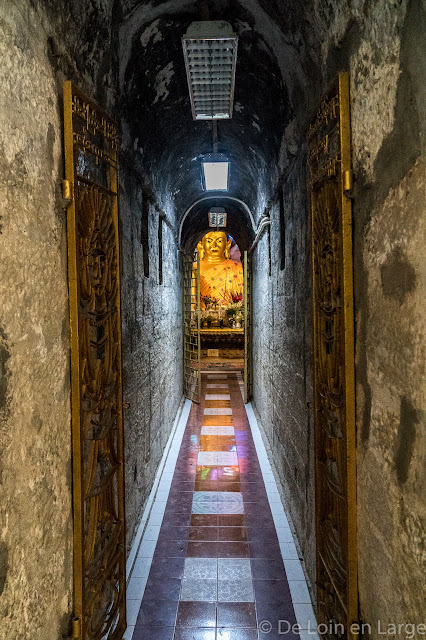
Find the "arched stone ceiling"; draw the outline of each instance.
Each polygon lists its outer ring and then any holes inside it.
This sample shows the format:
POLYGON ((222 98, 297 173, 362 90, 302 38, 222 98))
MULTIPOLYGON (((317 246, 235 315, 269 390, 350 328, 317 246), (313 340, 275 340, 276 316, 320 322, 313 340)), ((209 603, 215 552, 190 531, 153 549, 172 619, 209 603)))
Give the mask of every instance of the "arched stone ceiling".
MULTIPOLYGON (((209 4, 210 19, 224 19, 230 22, 239 37, 233 120, 218 122, 219 151, 227 154, 231 163, 229 195, 246 202, 257 220, 275 189, 279 176, 290 162, 309 110, 313 89, 319 80, 315 65, 315 50, 308 45, 312 36, 307 3, 273 0, 242 0, 238 2, 211 0, 209 4)), ((179 220, 191 204, 206 194, 202 188, 200 176, 200 157, 212 151, 212 136, 211 123, 192 121, 181 39, 191 21, 201 19, 200 2, 177 0, 142 2, 124 0, 120 39, 120 90, 119 113, 123 128, 123 142, 149 179, 165 210, 173 212, 179 220)))
POLYGON ((179 238, 181 247, 188 251, 192 251, 195 247, 197 243, 209 229, 208 224, 208 212, 210 208, 220 206, 225 208, 228 214, 226 232, 234 238, 242 251, 247 250, 250 246, 254 238, 254 230, 251 217, 246 207, 243 203, 227 198, 222 198, 209 197, 200 200, 193 204, 185 214, 181 221, 179 238))

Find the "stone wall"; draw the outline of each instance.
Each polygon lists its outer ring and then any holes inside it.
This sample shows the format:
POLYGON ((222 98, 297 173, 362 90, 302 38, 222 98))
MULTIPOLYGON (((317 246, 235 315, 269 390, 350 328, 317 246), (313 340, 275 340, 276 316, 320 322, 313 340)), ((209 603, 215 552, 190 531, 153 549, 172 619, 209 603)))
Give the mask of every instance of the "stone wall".
POLYGON ((52 640, 67 634, 72 608, 72 543, 69 338, 65 212, 61 200, 62 159, 61 120, 56 81, 47 53, 48 26, 27 3, 1 4, 0 41, 1 56, 0 181, 1 231, 0 236, 0 336, 0 471, 0 637, 10 640, 24 640, 36 637, 52 640))
POLYGON ((182 396, 182 324, 181 275, 175 233, 161 219, 153 206, 143 207, 145 195, 138 177, 125 168, 121 178, 120 199, 121 256, 123 344, 123 400, 129 406, 125 410, 126 498, 127 537, 129 548, 134 536, 144 504, 147 498, 182 396), (141 241, 142 216, 144 209, 148 215, 149 276, 144 276, 143 249, 141 241), (158 224, 162 224, 163 283, 159 285, 159 249, 158 224))
POLYGON ((253 340, 254 403, 274 455, 274 460, 282 485, 284 496, 295 526, 309 577, 314 582, 315 564, 313 414, 308 405, 312 400, 312 330, 310 220, 306 189, 306 153, 302 147, 283 185, 283 202, 285 213, 285 230, 281 235, 279 201, 271 210, 270 240, 271 262, 271 275, 269 275, 269 242, 268 231, 263 236, 253 256, 253 317, 254 321, 253 340), (285 263, 281 261, 282 251, 285 257, 285 263))
MULTIPOLYGON (((352 144, 355 184, 353 193, 355 294, 358 468, 358 540, 360 617, 371 626, 371 637, 379 638, 378 619, 384 629, 391 623, 421 623, 424 616, 424 580, 426 557, 425 457, 426 453, 424 364, 425 358, 425 205, 426 175, 425 164, 426 6, 421 0, 393 3, 381 1, 349 4, 349 9, 336 2, 317 14, 317 25, 322 25, 321 58, 323 72, 322 91, 338 70, 350 70, 351 79, 352 144)), ((285 270, 279 274, 275 265, 269 279, 266 238, 260 242, 254 260, 254 290, 255 404, 273 448, 291 513, 306 560, 308 575, 314 580, 313 528, 312 417, 303 402, 312 400, 309 359, 311 354, 309 241, 306 181, 301 164, 296 181, 289 176, 284 185, 287 228, 287 261, 285 270), (302 285, 307 295, 299 293, 302 285)), ((276 257, 274 223, 277 215, 272 211, 272 255, 276 257)))
MULTIPOLYGON (((73 610, 72 567, 73 559, 70 392, 66 217, 61 194, 63 174, 62 117, 62 82, 69 78, 114 115, 116 71, 114 28, 118 26, 117 3, 96 0, 81 8, 74 2, 11 0, 0 7, 1 90, 0 95, 0 302, 0 639, 23 640, 35 637, 50 640, 68 637, 73 610)), ((122 165, 120 175, 120 211, 122 278, 124 399, 130 406, 125 412, 128 539, 130 544, 181 397, 181 327, 180 276, 175 238, 169 227, 163 223, 163 285, 158 283, 158 213, 153 209, 148 210, 149 251, 151 267, 149 278, 142 276, 140 230, 142 201, 132 169, 122 165)))

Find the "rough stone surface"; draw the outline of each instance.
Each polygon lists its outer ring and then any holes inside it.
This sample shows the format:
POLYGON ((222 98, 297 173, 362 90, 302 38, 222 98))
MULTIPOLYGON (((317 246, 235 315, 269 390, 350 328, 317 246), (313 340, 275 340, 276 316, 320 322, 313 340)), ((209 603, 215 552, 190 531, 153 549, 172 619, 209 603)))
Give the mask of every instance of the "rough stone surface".
MULTIPOLYGON (((394 3, 380 2, 328 3, 329 11, 319 4, 317 24, 324 27, 321 49, 324 89, 338 69, 350 70, 354 180, 354 243, 358 460, 358 543, 360 618, 371 625, 373 639, 379 637, 377 621, 382 620, 382 628, 393 622, 421 623, 424 612, 425 529, 426 525, 425 486, 425 320, 425 145, 424 88, 426 84, 425 44, 425 5, 418 0, 394 3)), ((310 383, 301 389, 301 378, 310 374, 309 355, 311 351, 309 285, 312 276, 304 255, 308 254, 309 232, 302 230, 302 250, 288 234, 298 208, 302 212, 298 226, 302 228, 303 215, 308 216, 308 202, 300 203, 307 188, 302 176, 296 198, 291 178, 284 181, 287 257, 286 270, 294 271, 292 281, 285 281, 285 297, 281 299, 275 278, 268 278, 268 250, 265 237, 260 243, 254 261, 254 322, 255 404, 273 449, 284 491, 306 561, 307 572, 313 582, 315 576, 314 555, 313 476, 306 445, 312 446, 312 418, 300 399, 312 400, 310 383), (306 322, 296 321, 296 331, 288 321, 297 318, 298 304, 302 303, 306 322), (295 357, 300 348, 307 356, 305 371, 295 357), (286 447, 279 447, 281 439, 286 438, 286 447), (285 401, 276 400, 279 390, 285 401), (306 298, 300 295, 299 287, 305 290, 306 298)), ((272 238, 274 234, 275 215, 272 210, 272 238)))
POLYGON ((62 177, 61 82, 68 77, 119 119, 124 153, 120 176, 124 399, 130 405, 125 414, 128 544, 132 538, 180 398, 182 349, 179 260, 175 233, 163 222, 163 284, 159 283, 159 215, 165 216, 176 231, 188 209, 180 238, 183 247, 192 248, 205 230, 207 207, 225 203, 229 210, 229 226, 242 250, 249 246, 262 214, 270 213, 272 229, 263 236, 253 256, 254 402, 269 441, 312 584, 315 580, 313 439, 312 380, 310 232, 305 140, 307 123, 327 86, 338 70, 350 70, 354 185, 354 245, 358 466, 358 544, 360 615, 378 639, 377 622, 423 622, 426 551, 425 460, 425 275, 426 0, 307 0, 242 0, 232 4, 209 0, 211 18, 228 18, 240 36, 234 118, 219 125, 219 150, 229 153, 232 179, 227 200, 214 193, 211 200, 195 204, 203 195, 199 174, 200 155, 213 150, 210 126, 191 120, 180 36, 201 11, 197 0, 174 1, 104 0, 11 0, 1 7, 1 188, 0 447, 0 637, 56 639, 68 634, 72 603, 72 531, 71 527, 69 361, 65 219, 59 189, 62 177), (276 195, 280 176, 285 214, 285 268, 281 270, 280 219, 276 195))
POLYGON ((72 610, 72 549, 69 342, 67 291, 65 215, 60 198, 60 181, 62 174, 61 123, 55 80, 47 54, 45 26, 25 3, 8 3, 0 9, 1 102, 0 137, 0 201, 1 205, 0 266, 1 331, 0 338, 0 637, 12 640, 35 638, 56 639, 68 633, 68 624, 72 610))
POLYGON ((306 189, 306 154, 303 147, 283 186, 283 203, 285 211, 285 244, 281 244, 279 204, 271 209, 270 243, 272 269, 269 276, 269 239, 266 231, 255 252, 253 263, 254 280, 253 285, 253 389, 254 403, 274 456, 274 461, 282 484, 284 496, 292 518, 310 579, 314 583, 315 569, 314 482, 314 456, 313 413, 307 404, 312 402, 312 332, 310 218, 306 189), (281 270, 281 252, 285 252, 285 267, 281 270))
POLYGON ((126 501, 127 539, 130 547, 145 502, 147 498, 182 396, 182 314, 181 277, 175 233, 162 221, 153 206, 148 205, 148 226, 149 278, 144 275, 143 250, 141 239, 141 228, 144 193, 136 173, 122 174, 120 206, 122 302, 123 380, 125 409, 126 501), (159 261, 158 224, 163 224, 162 240, 163 268, 163 283, 159 285, 159 261))

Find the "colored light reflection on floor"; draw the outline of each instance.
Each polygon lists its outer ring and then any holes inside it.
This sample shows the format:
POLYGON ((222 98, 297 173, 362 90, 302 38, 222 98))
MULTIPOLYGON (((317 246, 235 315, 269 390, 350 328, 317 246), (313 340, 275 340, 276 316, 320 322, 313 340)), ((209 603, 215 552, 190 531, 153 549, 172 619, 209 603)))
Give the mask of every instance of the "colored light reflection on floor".
MULTIPOLYGON (((284 620, 295 626, 296 620, 276 530, 256 450, 251 433, 236 374, 202 375, 202 405, 193 404, 182 441, 148 578, 133 634, 133 640, 272 640, 283 636, 278 633, 278 620, 284 620), (230 410, 219 406, 223 400, 212 398, 211 389, 219 390, 230 398, 230 410), (265 620, 271 621, 271 629, 265 632, 260 624, 265 620), (206 410, 206 394, 209 406, 206 410)), ((285 637, 292 640, 298 636, 290 632, 285 637)))

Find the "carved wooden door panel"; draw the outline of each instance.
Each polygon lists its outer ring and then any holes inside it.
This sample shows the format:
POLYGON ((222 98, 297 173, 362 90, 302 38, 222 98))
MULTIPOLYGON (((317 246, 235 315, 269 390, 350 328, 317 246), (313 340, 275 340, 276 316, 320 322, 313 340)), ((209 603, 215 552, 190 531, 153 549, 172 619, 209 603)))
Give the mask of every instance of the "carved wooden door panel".
POLYGON ((324 637, 335 638, 350 638, 357 634, 351 632, 351 625, 358 617, 356 525, 356 490, 354 368, 353 271, 352 262, 352 217, 351 202, 347 194, 351 187, 350 131, 349 110, 349 75, 341 72, 333 86, 324 98, 309 129, 309 155, 312 222, 314 355, 315 429, 316 459, 316 543, 317 565, 317 622, 328 625, 330 632, 324 637))
POLYGON ((195 263, 192 255, 183 255, 183 327, 184 333, 183 337, 184 343, 184 393, 187 398, 198 403, 200 402, 201 386, 201 351, 200 328, 201 315, 200 306, 201 301, 200 294, 200 256, 197 250, 195 253, 195 263))
POLYGON ((120 640, 126 627, 125 591, 126 571, 125 538, 121 343, 119 260, 117 197, 117 147, 118 139, 116 125, 102 110, 67 81, 64 85, 64 123, 66 180, 69 202, 67 219, 68 231, 68 257, 71 336, 74 548, 74 576, 75 616, 73 626, 73 637, 83 640, 120 640))
POLYGON ((250 401, 252 393, 252 337, 251 314, 251 310, 252 306, 251 301, 251 263, 247 250, 244 253, 244 334, 244 401, 246 404, 250 401))

